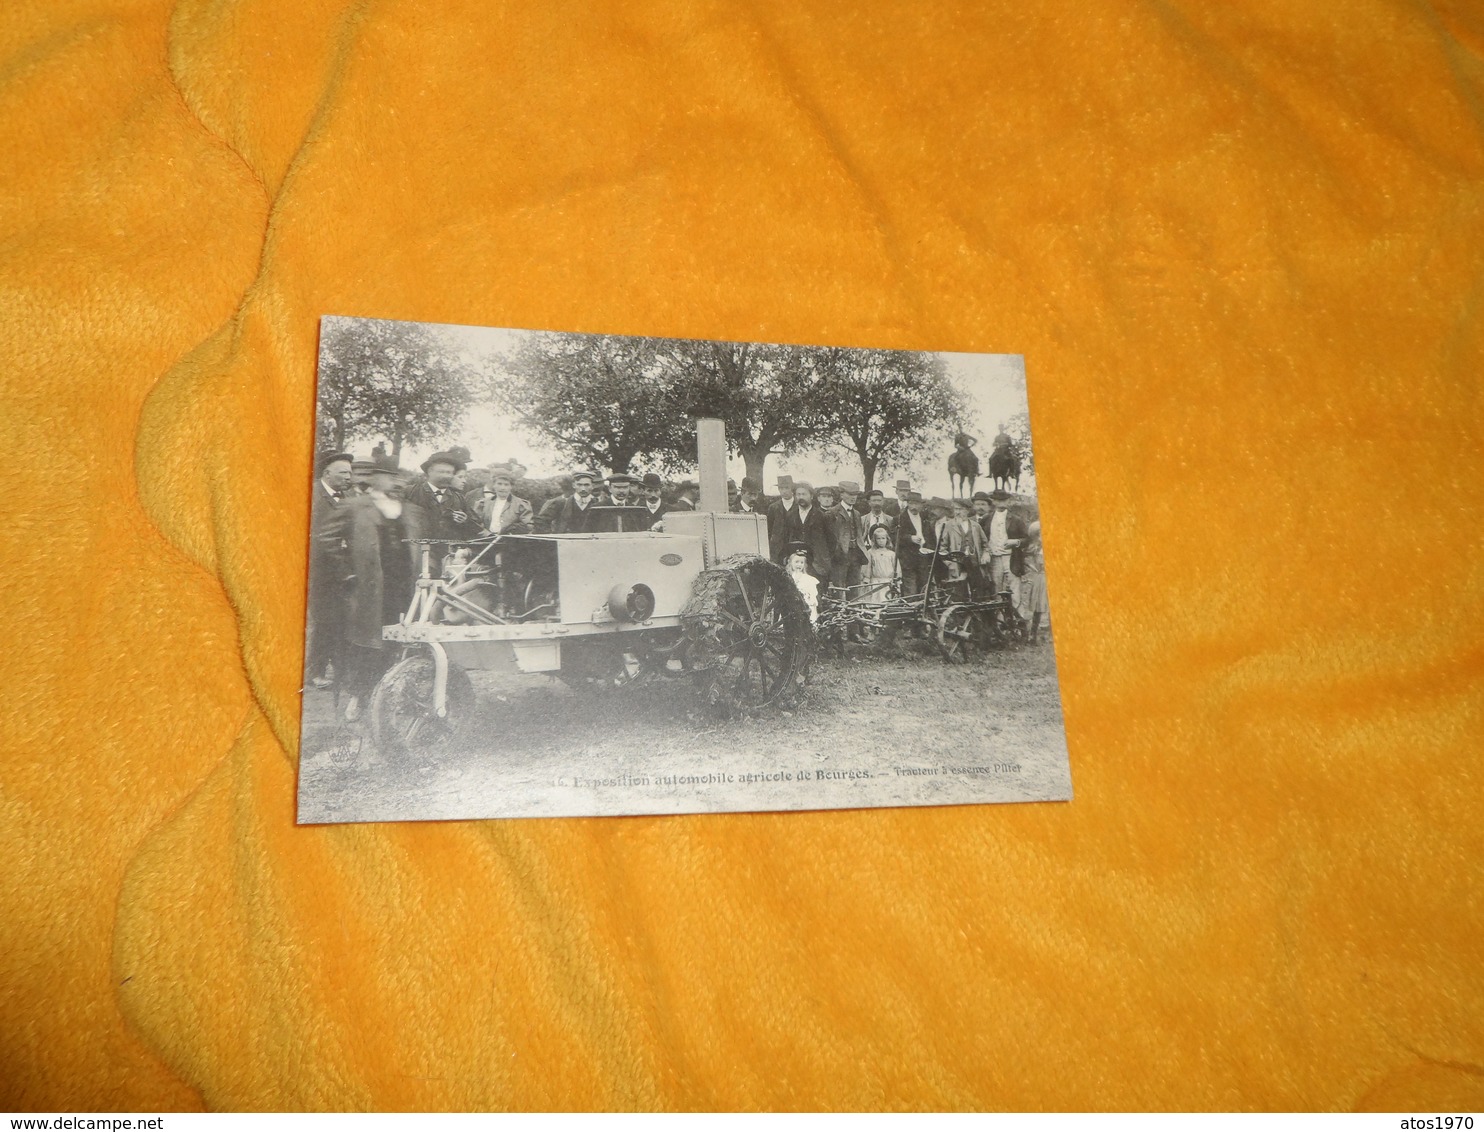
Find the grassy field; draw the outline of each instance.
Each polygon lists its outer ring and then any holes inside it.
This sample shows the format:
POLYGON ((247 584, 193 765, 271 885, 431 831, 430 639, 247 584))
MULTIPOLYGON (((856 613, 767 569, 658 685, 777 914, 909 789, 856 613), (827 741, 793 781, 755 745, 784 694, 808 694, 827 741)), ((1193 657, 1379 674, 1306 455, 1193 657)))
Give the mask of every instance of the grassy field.
POLYGON ((410 759, 385 759, 363 742, 360 727, 336 722, 328 692, 305 693, 305 745, 300 767, 300 821, 313 822, 821 808, 1069 798, 1071 791, 1053 652, 1049 644, 1008 648, 957 666, 945 664, 930 644, 910 642, 885 654, 852 647, 846 657, 820 660, 797 707, 720 722, 700 710, 690 683, 653 681, 610 692, 576 692, 552 677, 472 675, 478 701, 474 746, 410 759))

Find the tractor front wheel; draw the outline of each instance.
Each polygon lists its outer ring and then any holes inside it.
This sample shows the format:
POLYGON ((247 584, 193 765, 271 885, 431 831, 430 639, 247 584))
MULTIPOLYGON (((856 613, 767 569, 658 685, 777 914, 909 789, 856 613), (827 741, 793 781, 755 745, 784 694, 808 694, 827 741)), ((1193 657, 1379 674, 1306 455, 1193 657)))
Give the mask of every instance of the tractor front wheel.
POLYGON ((965 663, 976 649, 982 652, 984 648, 985 627, 979 613, 970 607, 959 605, 950 605, 941 613, 936 628, 935 635, 943 659, 950 663, 965 663))
POLYGON ((447 667, 445 715, 437 715, 434 702, 435 664, 431 655, 420 653, 404 658, 386 672, 372 694, 369 709, 372 742, 380 750, 390 755, 408 756, 422 754, 446 745, 466 729, 473 715, 475 703, 474 692, 467 673, 458 665, 449 662, 447 667))

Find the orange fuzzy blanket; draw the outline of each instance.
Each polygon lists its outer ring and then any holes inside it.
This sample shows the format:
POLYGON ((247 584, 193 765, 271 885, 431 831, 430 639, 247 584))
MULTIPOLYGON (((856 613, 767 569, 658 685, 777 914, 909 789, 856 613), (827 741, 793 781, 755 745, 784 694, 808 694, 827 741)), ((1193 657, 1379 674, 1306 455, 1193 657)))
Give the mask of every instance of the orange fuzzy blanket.
POLYGON ((8 439, 0 911, 0 1108, 1480 1108, 1484 1106, 1484 551, 1484 63, 1484 23, 1475 4, 1280 3, 589 3, 22 0, 0 14, 3 420, 8 439), (328 312, 487 325, 1025 353, 1076 797, 1070 805, 296 829, 292 822, 316 319, 328 312))

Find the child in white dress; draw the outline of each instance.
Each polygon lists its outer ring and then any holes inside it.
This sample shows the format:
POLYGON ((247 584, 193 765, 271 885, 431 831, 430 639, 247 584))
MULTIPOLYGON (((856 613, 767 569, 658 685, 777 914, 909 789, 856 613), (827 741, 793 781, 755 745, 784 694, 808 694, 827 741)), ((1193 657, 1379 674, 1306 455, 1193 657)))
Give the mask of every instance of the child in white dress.
POLYGON ((892 544, 891 532, 883 525, 878 524, 870 529, 869 536, 870 544, 867 553, 867 561, 862 570, 859 600, 874 605, 883 605, 888 600, 891 584, 901 579, 901 569, 895 548, 892 544))
POLYGON ((817 622, 819 601, 818 591, 819 580, 808 572, 808 548, 803 542, 792 542, 785 549, 785 569, 793 583, 803 597, 808 608, 811 624, 817 622))

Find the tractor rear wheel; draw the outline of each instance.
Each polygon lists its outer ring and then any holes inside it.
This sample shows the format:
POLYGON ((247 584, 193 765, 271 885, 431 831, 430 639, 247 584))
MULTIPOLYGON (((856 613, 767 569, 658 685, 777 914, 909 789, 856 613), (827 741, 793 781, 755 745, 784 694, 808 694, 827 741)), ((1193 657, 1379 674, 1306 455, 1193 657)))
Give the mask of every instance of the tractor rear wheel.
POLYGON ((782 569, 764 558, 744 555, 731 558, 697 577, 690 601, 682 615, 691 669, 696 672, 700 692, 707 709, 723 718, 783 702, 793 696, 804 680, 815 651, 815 634, 804 598, 782 569))

